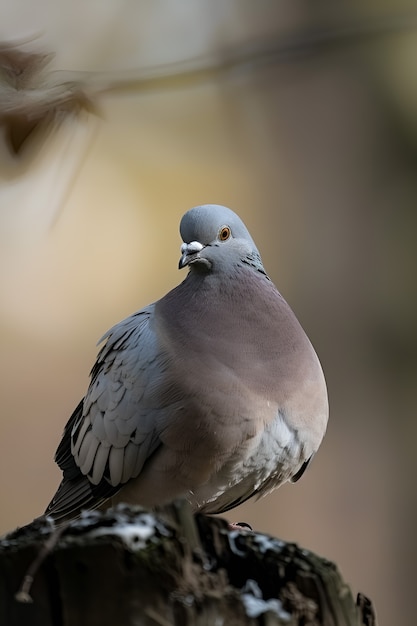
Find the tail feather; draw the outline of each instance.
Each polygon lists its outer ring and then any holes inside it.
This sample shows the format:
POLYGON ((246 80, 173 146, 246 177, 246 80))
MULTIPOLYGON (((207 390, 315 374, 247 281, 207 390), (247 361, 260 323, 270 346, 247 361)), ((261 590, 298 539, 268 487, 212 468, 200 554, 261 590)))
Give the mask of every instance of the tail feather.
POLYGON ((71 520, 77 518, 83 509, 87 509, 91 510, 98 507, 109 499, 106 497, 97 497, 92 490, 91 485, 85 476, 80 475, 78 479, 69 481, 64 479, 59 486, 57 491, 45 511, 45 515, 50 515, 57 523, 71 520))

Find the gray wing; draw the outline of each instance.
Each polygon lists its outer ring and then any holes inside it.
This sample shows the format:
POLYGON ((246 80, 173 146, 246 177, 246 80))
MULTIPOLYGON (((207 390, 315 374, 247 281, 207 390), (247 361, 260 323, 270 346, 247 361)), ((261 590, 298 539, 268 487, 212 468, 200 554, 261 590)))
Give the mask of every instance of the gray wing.
POLYGON ((66 426, 55 460, 63 471, 63 480, 57 492, 45 511, 57 519, 66 519, 77 516, 82 508, 95 508, 117 492, 130 479, 138 476, 145 462, 160 445, 158 434, 155 430, 152 408, 155 382, 161 379, 164 367, 163 358, 158 349, 156 336, 152 328, 153 304, 127 318, 108 331, 100 341, 106 340, 91 372, 91 381, 85 397, 77 407, 66 426))

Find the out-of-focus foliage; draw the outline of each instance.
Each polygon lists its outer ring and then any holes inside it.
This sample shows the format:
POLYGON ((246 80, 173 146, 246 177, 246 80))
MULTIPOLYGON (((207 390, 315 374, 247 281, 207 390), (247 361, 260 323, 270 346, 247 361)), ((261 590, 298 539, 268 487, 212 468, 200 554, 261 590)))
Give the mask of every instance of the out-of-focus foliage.
POLYGON ((352 2, 172 0, 71 2, 1 0, 0 51, 0 353, 2 413, 0 420, 0 490, 2 497, 1 530, 5 531, 41 513, 60 479, 52 457, 67 418, 85 389, 95 354, 94 341, 113 323, 163 294, 183 277, 176 269, 179 252, 178 221, 185 210, 198 203, 217 202, 230 206, 244 218, 254 236, 270 274, 296 312, 321 357, 328 382, 331 407, 330 429, 316 460, 300 482, 231 513, 258 528, 295 541, 336 561, 347 580, 373 598, 383 623, 413 623, 412 590, 415 517, 416 433, 417 315, 417 176, 417 19, 412 2, 352 2))

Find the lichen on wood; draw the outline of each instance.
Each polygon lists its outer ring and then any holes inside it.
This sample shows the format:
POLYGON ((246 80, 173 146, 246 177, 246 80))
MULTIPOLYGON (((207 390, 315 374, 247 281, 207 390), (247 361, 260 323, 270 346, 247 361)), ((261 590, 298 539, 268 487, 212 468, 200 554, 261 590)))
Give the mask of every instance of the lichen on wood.
POLYGON ((221 623, 230 625, 343 626, 377 626, 371 602, 361 594, 357 605, 354 601, 351 592, 341 578, 335 565, 296 545, 262 534, 244 530, 230 530, 225 520, 198 515, 194 517, 186 503, 178 502, 155 513, 136 507, 119 506, 104 513, 87 511, 80 519, 56 530, 50 520, 40 520, 3 538, 0 544, 0 624, 7 626, 87 626, 173 625, 197 625, 221 623), (26 574, 34 561, 36 565, 27 581, 33 579, 23 594, 18 595, 26 574))

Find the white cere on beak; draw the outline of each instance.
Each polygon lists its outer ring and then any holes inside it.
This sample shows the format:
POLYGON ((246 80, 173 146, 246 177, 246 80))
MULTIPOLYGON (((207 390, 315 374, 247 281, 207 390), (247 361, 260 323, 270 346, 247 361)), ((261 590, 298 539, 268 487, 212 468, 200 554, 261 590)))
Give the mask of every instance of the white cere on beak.
POLYGON ((199 258, 198 253, 205 247, 199 241, 193 241, 188 243, 183 243, 181 246, 181 252, 182 256, 179 262, 179 269, 197 262, 201 264, 208 264, 208 261, 199 258))
POLYGON ((202 250, 204 246, 199 242, 197 241, 193 241, 189 243, 183 243, 181 246, 181 253, 184 254, 191 254, 196 253, 202 250))

